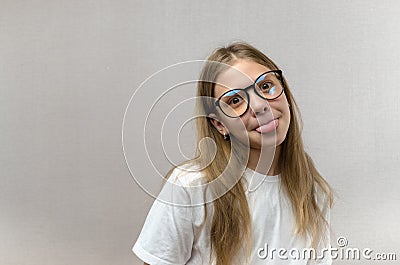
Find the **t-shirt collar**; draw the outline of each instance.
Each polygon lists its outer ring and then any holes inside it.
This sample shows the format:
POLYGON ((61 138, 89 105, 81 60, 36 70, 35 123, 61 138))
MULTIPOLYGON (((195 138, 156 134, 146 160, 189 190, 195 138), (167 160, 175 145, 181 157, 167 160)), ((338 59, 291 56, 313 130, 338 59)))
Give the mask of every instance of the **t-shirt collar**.
POLYGON ((246 168, 245 172, 245 176, 249 184, 248 187, 247 191, 249 192, 253 192, 257 190, 263 183, 264 182, 278 182, 280 177, 280 174, 274 175, 266 175, 255 171, 249 168, 246 168))

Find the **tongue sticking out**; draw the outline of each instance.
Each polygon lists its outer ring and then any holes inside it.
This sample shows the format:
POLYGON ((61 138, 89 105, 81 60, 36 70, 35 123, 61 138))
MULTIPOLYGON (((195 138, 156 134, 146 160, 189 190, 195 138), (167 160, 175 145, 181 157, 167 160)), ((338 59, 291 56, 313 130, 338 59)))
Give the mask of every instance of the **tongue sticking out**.
POLYGON ((278 119, 274 119, 276 120, 271 121, 267 124, 261 126, 255 129, 257 131, 260 133, 267 133, 273 131, 278 125, 279 124, 278 119))

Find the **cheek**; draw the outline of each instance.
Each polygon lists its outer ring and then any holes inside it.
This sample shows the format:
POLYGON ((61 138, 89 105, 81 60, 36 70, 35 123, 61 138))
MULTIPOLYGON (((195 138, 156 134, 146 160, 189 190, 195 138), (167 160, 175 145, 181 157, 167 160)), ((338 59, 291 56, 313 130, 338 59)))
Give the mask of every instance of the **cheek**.
POLYGON ((228 129, 230 133, 234 134, 236 137, 240 137, 241 133, 242 134, 246 135, 246 132, 249 125, 248 124, 248 120, 243 117, 239 118, 233 119, 228 123, 226 124, 228 129))
POLYGON ((284 93, 280 96, 283 98, 280 99, 281 103, 282 104, 288 108, 289 101, 288 103, 288 101, 285 93, 283 92, 284 93))
POLYGON ((290 115, 290 110, 288 106, 288 102, 286 97, 284 93, 279 99, 279 100, 273 103, 270 103, 271 108, 276 112, 281 113, 285 115, 290 115))

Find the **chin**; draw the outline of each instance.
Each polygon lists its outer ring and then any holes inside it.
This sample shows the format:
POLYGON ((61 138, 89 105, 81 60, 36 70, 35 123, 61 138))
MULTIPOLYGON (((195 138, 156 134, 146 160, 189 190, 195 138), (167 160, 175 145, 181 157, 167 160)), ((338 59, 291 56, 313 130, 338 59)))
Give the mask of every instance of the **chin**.
POLYGON ((268 147, 273 148, 271 147, 276 147, 283 143, 286 138, 286 135, 282 135, 279 131, 276 131, 276 134, 273 132, 265 134, 261 134, 261 138, 259 133, 255 130, 255 134, 258 134, 253 138, 252 136, 250 139, 250 146, 257 149, 261 149, 263 147, 268 147))

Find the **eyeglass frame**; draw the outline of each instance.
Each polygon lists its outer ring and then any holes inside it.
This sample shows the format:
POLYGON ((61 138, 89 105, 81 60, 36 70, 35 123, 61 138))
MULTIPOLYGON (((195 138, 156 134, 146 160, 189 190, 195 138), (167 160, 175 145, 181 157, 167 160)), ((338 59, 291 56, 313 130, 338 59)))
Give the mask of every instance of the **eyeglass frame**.
POLYGON ((283 81, 283 79, 282 70, 278 69, 274 70, 267 71, 259 75, 252 84, 244 88, 242 88, 232 89, 225 92, 216 100, 215 105, 217 107, 219 107, 223 114, 231 118, 237 118, 242 116, 248 111, 250 104, 250 96, 248 92, 246 91, 249 90, 252 86, 256 95, 257 95, 263 99, 268 101, 276 99, 282 95, 285 89, 285 85, 283 81), (220 105, 220 101, 223 96, 233 90, 237 90, 244 91, 248 98, 247 106, 246 109, 241 115, 237 116, 231 116, 226 114, 222 109, 220 105), (268 99, 260 95, 255 88, 256 82, 260 77, 271 72, 280 74, 279 75, 279 80, 282 86, 282 90, 280 94, 272 99, 268 99))

